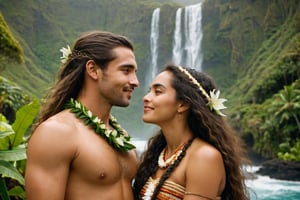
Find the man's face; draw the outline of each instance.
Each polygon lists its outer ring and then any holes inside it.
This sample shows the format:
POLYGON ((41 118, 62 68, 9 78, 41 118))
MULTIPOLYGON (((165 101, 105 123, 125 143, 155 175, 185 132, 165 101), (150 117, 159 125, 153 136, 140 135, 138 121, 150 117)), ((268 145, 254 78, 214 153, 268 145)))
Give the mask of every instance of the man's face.
POLYGON ((113 106, 118 106, 125 107, 129 105, 131 97, 133 93, 134 88, 138 87, 139 83, 136 73, 137 69, 137 65, 133 51, 128 48, 122 47, 117 47, 113 50, 117 58, 109 62, 105 70, 102 70, 102 76, 98 84, 100 95, 107 103, 113 106))

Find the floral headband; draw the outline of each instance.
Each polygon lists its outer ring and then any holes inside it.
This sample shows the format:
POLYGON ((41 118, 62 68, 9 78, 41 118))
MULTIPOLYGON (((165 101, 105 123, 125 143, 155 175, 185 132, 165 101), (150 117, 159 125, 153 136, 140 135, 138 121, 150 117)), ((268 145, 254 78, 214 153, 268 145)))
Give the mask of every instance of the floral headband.
POLYGON ((59 58, 61 58, 61 62, 64 64, 67 62, 68 58, 72 53, 72 51, 69 45, 67 45, 67 48, 63 47, 60 49, 60 53, 61 51, 63 55, 61 55, 63 56, 59 58))
POLYGON ((208 105, 211 110, 216 112, 218 115, 223 116, 227 116, 219 110, 227 108, 222 104, 226 101, 227 101, 226 99, 222 98, 219 99, 220 91, 215 89, 214 89, 211 91, 209 96, 208 94, 201 85, 187 70, 180 66, 179 65, 178 69, 187 76, 192 83, 198 87, 202 94, 206 97, 208 101, 208 105))

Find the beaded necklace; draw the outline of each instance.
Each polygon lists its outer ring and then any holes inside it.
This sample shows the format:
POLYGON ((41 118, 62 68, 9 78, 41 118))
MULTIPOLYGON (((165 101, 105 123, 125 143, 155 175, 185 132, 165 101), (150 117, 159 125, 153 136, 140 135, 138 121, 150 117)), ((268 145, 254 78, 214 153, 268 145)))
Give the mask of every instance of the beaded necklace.
POLYGON ((158 160, 158 165, 159 167, 164 169, 165 168, 169 166, 175 162, 175 161, 181 153, 183 148, 186 143, 186 142, 178 146, 174 153, 167 159, 165 159, 166 148, 168 147, 165 147, 160 154, 158 160))

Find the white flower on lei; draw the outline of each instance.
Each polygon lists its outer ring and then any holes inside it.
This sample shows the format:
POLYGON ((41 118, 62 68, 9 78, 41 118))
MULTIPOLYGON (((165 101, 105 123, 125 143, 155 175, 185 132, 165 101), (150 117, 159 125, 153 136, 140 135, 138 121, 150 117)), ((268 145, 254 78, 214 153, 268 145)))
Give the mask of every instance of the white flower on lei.
POLYGON ((61 51, 63 55, 62 54, 61 61, 62 63, 66 63, 67 59, 68 61, 69 54, 70 56, 72 52, 70 47, 68 44, 67 48, 63 47, 60 49, 60 53, 61 51))
POLYGON ((112 130, 112 133, 111 133, 113 137, 117 137, 117 131, 116 130, 112 130))
POLYGON ((93 120, 93 122, 99 124, 97 125, 101 124, 101 120, 97 117, 96 116, 93 120))
POLYGON ((212 110, 217 111, 215 112, 221 116, 227 116, 220 111, 221 110, 226 108, 228 108, 223 105, 223 103, 228 100, 227 99, 221 98, 219 98, 220 94, 220 91, 218 90, 212 89, 214 90, 210 91, 210 100, 209 105, 212 110))
POLYGON ((121 146, 124 146, 124 142, 122 141, 124 141, 124 137, 122 136, 116 138, 116 142, 121 146))
POLYGON ((87 112, 87 116, 90 118, 92 118, 93 115, 91 111, 89 109, 87 112))
POLYGON ((77 100, 75 103, 75 108, 77 108, 81 109, 81 105, 77 100))

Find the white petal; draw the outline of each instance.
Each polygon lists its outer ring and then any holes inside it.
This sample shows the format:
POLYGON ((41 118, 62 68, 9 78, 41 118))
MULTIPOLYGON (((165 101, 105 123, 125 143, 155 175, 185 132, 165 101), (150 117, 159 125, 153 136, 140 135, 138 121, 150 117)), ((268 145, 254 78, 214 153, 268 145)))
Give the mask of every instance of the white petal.
POLYGON ((87 114, 90 119, 92 117, 92 113, 89 109, 87 113, 87 114))
POLYGON ((121 137, 117 138, 116 139, 117 143, 121 146, 124 146, 124 143, 121 137))

